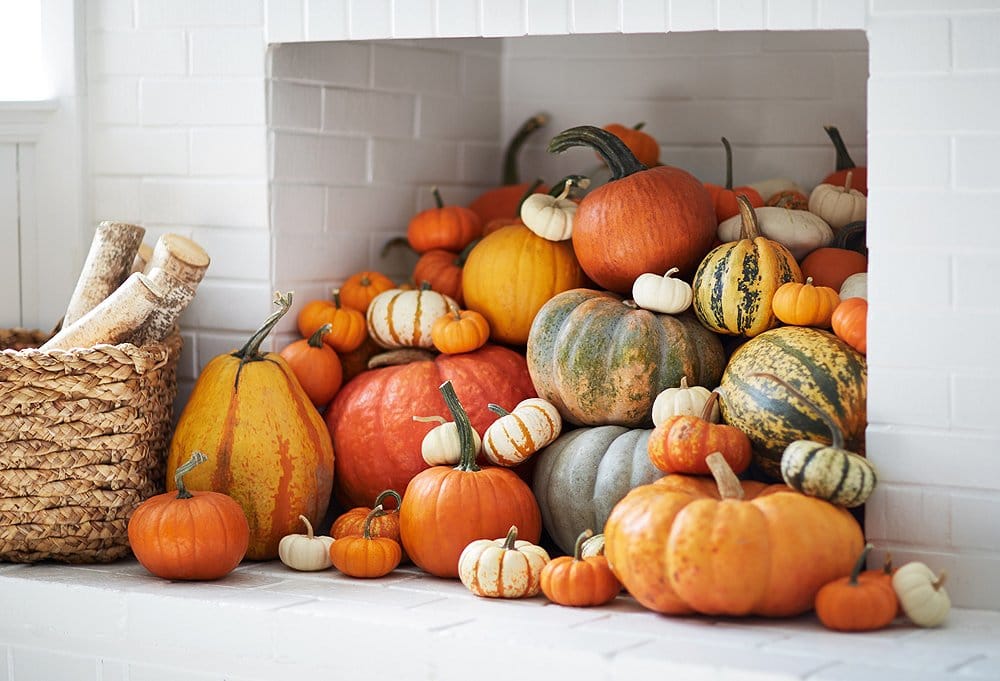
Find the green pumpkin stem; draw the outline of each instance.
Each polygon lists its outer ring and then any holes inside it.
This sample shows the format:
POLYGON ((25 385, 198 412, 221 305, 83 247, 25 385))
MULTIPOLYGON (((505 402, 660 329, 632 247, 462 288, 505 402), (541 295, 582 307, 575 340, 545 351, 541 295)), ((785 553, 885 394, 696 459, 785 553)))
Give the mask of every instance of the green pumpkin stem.
POLYGON ((849 585, 854 586, 858 586, 858 579, 860 574, 867 564, 867 558, 870 551, 874 548, 871 543, 867 543, 853 567, 849 579, 849 585))
POLYGON ((567 198, 571 195, 573 187, 578 187, 582 189, 587 189, 591 182, 589 178, 585 176, 577 174, 572 174, 563 178, 549 191, 549 195, 556 198, 561 199, 567 198))
POLYGON ((725 150, 726 177, 725 190, 733 190, 733 174, 732 151, 731 146, 726 137, 722 137, 721 140, 725 150))
POLYGON ((619 180, 632 174, 642 171, 647 170, 647 166, 641 163, 623 141, 611 132, 595 126, 585 125, 567 129, 552 138, 548 146, 548 151, 552 153, 559 153, 576 146, 585 146, 593 148, 604 160, 611 171, 610 181, 619 180))
POLYGON ((243 347, 232 355, 240 360, 241 365, 247 362, 264 359, 260 352, 260 347, 264 340, 290 308, 292 303, 293 292, 289 291, 286 295, 276 291, 274 303, 279 308, 269 316, 258 330, 254 333, 243 347))
POLYGON ((645 127, 646 123, 645 121, 641 121, 633 126, 633 130, 640 131, 645 127))
POLYGON ((451 381, 447 379, 439 388, 456 425, 459 437, 461 453, 460 463, 454 469, 472 472, 479 471, 480 467, 476 463, 477 454, 470 421, 467 413, 458 398, 451 381))
POLYGON ((333 288, 331 291, 332 300, 334 305, 337 310, 341 309, 342 307, 340 296, 340 288, 333 288))
POLYGON ((490 403, 486 406, 489 410, 501 417, 507 416, 512 412, 510 412, 501 406, 494 403, 490 403))
POLYGON ((851 157, 841 136, 837 127, 825 124, 824 128, 835 148, 837 156, 836 161, 836 170, 841 171, 857 167, 851 157))
POLYGON ((481 240, 481 238, 476 238, 460 251, 453 262, 453 264, 459 267, 463 267, 469 255, 473 249, 481 240))
POLYGON ((382 506, 384 501, 388 496, 394 499, 396 503, 396 509, 398 509, 401 504, 401 495, 393 489, 387 489, 382 492, 375 498, 375 506, 382 506))
POLYGON ((332 331, 332 323, 326 323, 321 326, 312 334, 308 340, 308 346, 315 348, 322 348, 324 344, 322 338, 324 336, 332 331))
POLYGON ((518 531, 516 525, 512 525, 509 530, 502 546, 502 549, 506 551, 515 550, 515 545, 517 538, 518 531))
POLYGON ((741 218, 740 240, 752 240, 761 236, 758 219, 755 211, 748 198, 743 194, 738 194, 736 197, 741 218))
POLYGON ((803 402, 813 410, 821 419, 831 432, 832 447, 838 449, 844 449, 844 440, 843 431, 830 415, 822 410, 809 398, 800 391, 781 378, 772 374, 764 372, 750 374, 753 376, 762 377, 776 382, 803 402))
POLYGON ((519 183, 518 155, 527 140, 534 132, 548 123, 549 117, 544 113, 540 113, 527 119, 515 133, 508 144, 504 156, 502 172, 502 185, 515 185, 519 183))
POLYGON ((589 538, 593 536, 593 531, 590 529, 585 529, 577 538, 574 546, 573 559, 576 561, 582 560, 582 552, 584 544, 589 538))
POLYGON ((363 538, 367 540, 372 539, 370 532, 370 528, 372 520, 385 514, 383 507, 378 503, 366 516, 363 527, 363 538))
POLYGON ((435 202, 437 210, 444 208, 444 203, 439 191, 438 187, 432 187, 432 192, 435 202))
POLYGON ((207 456, 202 452, 196 450, 186 462, 178 467, 174 474, 174 481, 177 492, 177 499, 185 499, 192 498, 193 494, 189 491, 183 481, 183 477, 197 466, 208 460, 207 456))

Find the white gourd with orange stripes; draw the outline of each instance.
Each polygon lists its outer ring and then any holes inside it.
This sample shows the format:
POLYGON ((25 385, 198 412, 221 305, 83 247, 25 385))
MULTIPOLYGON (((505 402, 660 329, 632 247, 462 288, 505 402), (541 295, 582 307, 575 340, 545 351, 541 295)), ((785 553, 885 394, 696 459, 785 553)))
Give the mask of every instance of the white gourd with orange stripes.
POLYGON ((369 334, 376 343, 385 348, 399 348, 412 347, 429 348, 433 347, 431 333, 434 322, 440 317, 448 313, 452 305, 457 307, 457 303, 450 297, 425 287, 413 290, 391 289, 378 294, 371 302, 366 313, 369 334))
POLYGON ((557 408, 549 402, 541 398, 529 398, 518 403, 512 412, 508 412, 494 403, 489 405, 490 410, 502 415, 488 427, 483 436, 483 452, 490 461, 500 466, 513 466, 525 460, 555 440, 561 432, 562 420, 557 408))

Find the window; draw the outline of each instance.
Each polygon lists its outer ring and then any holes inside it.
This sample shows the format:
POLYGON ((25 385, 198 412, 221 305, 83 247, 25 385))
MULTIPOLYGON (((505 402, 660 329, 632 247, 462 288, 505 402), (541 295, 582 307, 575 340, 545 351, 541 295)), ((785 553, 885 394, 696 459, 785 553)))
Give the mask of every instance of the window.
POLYGON ((51 95, 45 74, 42 53, 41 9, 40 0, 0 0, 0 64, 6 65, 0 71, 0 101, 25 101, 46 99, 51 95))

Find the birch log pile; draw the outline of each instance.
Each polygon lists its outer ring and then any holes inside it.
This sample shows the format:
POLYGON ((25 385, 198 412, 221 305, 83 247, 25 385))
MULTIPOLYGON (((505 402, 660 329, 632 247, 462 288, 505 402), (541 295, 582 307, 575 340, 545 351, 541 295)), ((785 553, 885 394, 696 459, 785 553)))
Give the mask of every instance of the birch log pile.
POLYGON ((111 295, 130 274, 145 231, 141 226, 121 222, 103 221, 98 225, 82 270, 77 282, 62 322, 63 329, 70 326, 111 295))

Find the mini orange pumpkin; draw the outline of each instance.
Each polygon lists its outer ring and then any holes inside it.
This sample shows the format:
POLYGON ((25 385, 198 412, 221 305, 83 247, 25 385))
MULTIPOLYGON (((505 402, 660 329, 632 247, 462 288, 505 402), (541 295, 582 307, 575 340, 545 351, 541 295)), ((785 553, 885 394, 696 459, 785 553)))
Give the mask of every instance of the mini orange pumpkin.
POLYGON ((794 210, 808 210, 808 196, 800 191, 792 189, 787 189, 775 193, 766 200, 765 205, 769 207, 779 207, 794 210))
POLYGON ((603 129, 613 134, 623 141, 639 162, 648 167, 659 166, 660 147, 659 143, 654 137, 643 131, 646 122, 641 122, 631 127, 616 123, 606 124, 603 129))
POLYGON ((541 571, 541 590, 549 600, 561 605, 582 607, 601 605, 615 599, 621 590, 621 584, 615 576, 603 554, 595 555, 584 558, 582 554, 583 545, 594 533, 588 528, 577 537, 573 556, 563 556, 553 559, 541 571))
POLYGON ((857 297, 843 300, 834 311, 830 321, 835 335, 862 354, 866 354, 867 342, 867 317, 868 303, 866 299, 857 297))
POLYGON ((301 335, 306 338, 310 337, 324 324, 329 324, 331 329, 322 339, 337 352, 347 353, 357 349, 365 339, 367 328, 365 314, 354 308, 342 305, 339 289, 332 289, 332 301, 310 301, 299 314, 297 322, 301 335))
POLYGON ((376 578, 388 574, 398 566, 401 560, 402 552, 401 546, 396 540, 386 537, 373 537, 371 533, 371 521, 383 512, 382 505, 377 505, 367 514, 361 536, 349 535, 336 539, 330 547, 330 558, 335 568, 350 576, 360 578, 376 578))
POLYGON ((335 351, 323 341, 323 337, 331 331, 331 323, 325 323, 320 327, 307 339, 299 339, 286 346, 279 353, 288 363, 309 398, 315 406, 322 407, 330 402, 342 385, 343 377, 343 368, 340 359, 335 351))
POLYGON ((438 188, 434 187, 432 191, 437 206, 420 212, 409 221, 407 233, 407 240, 414 251, 421 254, 433 249, 441 249, 457 253, 463 250, 468 244, 482 235, 482 222, 479 216, 472 210, 463 206, 444 204, 438 188))
POLYGON ((330 530, 330 535, 335 539, 347 536, 360 536, 364 534, 365 525, 369 525, 369 533, 375 537, 387 537, 400 542, 399 521, 398 510, 402 500, 400 494, 394 490, 389 489, 380 493, 376 498, 372 508, 363 507, 356 507, 344 512, 335 519, 330 530), (395 499, 395 507, 387 510, 384 505, 387 498, 395 499), (375 506, 383 508, 381 512, 369 518, 372 511, 375 506))
POLYGON ((433 249, 421 255, 413 268, 413 279, 420 284, 427 282, 432 290, 453 298, 460 306, 464 305, 463 290, 463 268, 469 252, 480 241, 476 238, 459 254, 441 249, 433 249))
POLYGON ((825 627, 839 631, 869 631, 883 628, 892 622, 898 613, 899 602, 890 580, 879 574, 873 576, 868 571, 862 572, 872 545, 866 544, 849 576, 837 579, 823 586, 816 595, 815 610, 818 617, 825 627))
POLYGON ((340 287, 341 300, 344 305, 358 310, 364 313, 373 298, 379 293, 396 287, 395 283, 388 276, 376 271, 361 271, 350 276, 340 287))
POLYGON ((732 471, 739 474, 748 468, 752 457, 751 443, 747 435, 734 426, 712 423, 711 417, 719 396, 718 392, 713 391, 705 404, 701 416, 679 415, 671 416, 653 430, 647 444, 650 461, 659 469, 667 473, 684 473, 706 475, 711 473, 706 458, 714 452, 721 452, 732 471))
POLYGON ((461 310, 456 306, 452 305, 449 313, 442 316, 435 321, 432 327, 431 336, 434 346, 441 352, 447 354, 456 354, 473 351, 483 346, 488 341, 490 333, 490 325, 484 316, 478 312, 471 310, 461 310))
POLYGON ((804 283, 788 282, 779 287, 772 298, 772 308, 775 315, 782 322, 791 325, 821 328, 829 328, 833 311, 841 301, 836 290, 825 286, 814 286, 811 276, 804 283))

